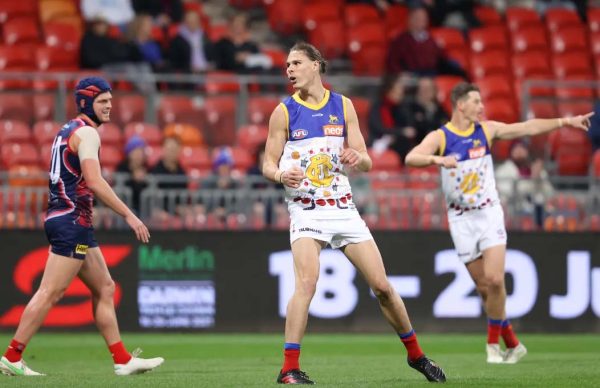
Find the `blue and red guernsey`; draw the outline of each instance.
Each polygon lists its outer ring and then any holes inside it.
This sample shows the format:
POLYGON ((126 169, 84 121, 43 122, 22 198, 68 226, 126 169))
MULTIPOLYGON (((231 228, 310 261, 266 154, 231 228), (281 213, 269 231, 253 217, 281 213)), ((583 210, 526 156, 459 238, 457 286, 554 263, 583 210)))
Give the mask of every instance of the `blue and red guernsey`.
POLYGON ((56 135, 52 148, 52 154, 49 175, 49 199, 46 220, 61 217, 87 227, 92 227, 92 214, 93 194, 84 180, 78 155, 68 145, 70 137, 80 128, 87 125, 82 119, 73 119, 63 126, 56 135))

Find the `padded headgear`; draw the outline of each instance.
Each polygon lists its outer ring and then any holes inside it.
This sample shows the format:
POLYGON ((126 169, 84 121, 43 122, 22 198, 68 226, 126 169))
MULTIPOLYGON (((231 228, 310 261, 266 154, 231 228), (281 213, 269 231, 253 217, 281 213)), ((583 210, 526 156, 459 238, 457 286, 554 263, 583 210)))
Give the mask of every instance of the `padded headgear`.
POLYGON ((89 77, 80 80, 75 89, 75 101, 77 106, 78 112, 85 114, 97 124, 100 126, 101 122, 95 114, 93 108, 93 103, 96 97, 102 93, 111 91, 111 86, 107 81, 100 77, 89 77))

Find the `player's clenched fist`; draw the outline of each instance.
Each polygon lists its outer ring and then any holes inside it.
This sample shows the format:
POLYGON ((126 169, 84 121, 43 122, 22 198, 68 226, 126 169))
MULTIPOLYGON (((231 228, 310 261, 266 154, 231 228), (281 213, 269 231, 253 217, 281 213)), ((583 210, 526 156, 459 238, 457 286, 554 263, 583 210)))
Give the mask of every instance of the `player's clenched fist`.
POLYGON ((433 156, 433 161, 435 165, 437 165, 441 166, 445 168, 456 168, 458 164, 457 165, 457 160, 455 156, 453 155, 443 157, 441 156, 433 156))
POLYGON ((351 148, 344 148, 340 154, 340 162, 351 167, 357 167, 361 160, 361 156, 359 152, 351 148))
POLYGON ((300 184, 305 177, 303 170, 299 167, 295 166, 283 172, 281 176, 281 182, 286 186, 293 188, 299 188, 300 184))

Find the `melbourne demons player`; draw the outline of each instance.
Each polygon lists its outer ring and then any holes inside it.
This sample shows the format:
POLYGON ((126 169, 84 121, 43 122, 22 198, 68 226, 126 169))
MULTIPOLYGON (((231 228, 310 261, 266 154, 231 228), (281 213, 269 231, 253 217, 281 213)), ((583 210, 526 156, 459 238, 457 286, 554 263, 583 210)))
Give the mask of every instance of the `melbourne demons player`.
POLYGON ((60 299, 75 276, 79 277, 92 292, 93 312, 96 324, 112 355, 114 363, 114 372, 118 375, 138 374, 156 368, 164 362, 163 358, 144 359, 137 357, 138 351, 128 352, 121 341, 113 299, 115 286, 95 237, 92 225, 92 202, 95 195, 118 214, 122 216, 140 241, 147 243, 150 237, 148 229, 118 197, 102 176, 99 160, 100 139, 97 129, 101 124, 110 121, 111 101, 111 88, 107 81, 98 77, 89 77, 81 80, 76 87, 75 98, 79 114, 60 129, 53 142, 49 181, 49 200, 44 229, 51 247, 39 288, 25 308, 14 337, 0 362, 0 371, 6 375, 29 376, 42 375, 27 366, 21 358, 26 346, 42 324, 48 312, 60 299))
POLYGON ((466 266, 482 299, 488 319, 488 335, 486 349, 488 363, 503 363, 514 364, 527 354, 527 349, 517 338, 506 315, 505 260, 507 238, 504 221, 504 216, 496 188, 492 159, 490 151, 493 139, 510 139, 546 133, 566 125, 587 130, 593 113, 568 118, 536 119, 510 124, 493 121, 481 121, 484 108, 478 87, 474 84, 460 83, 451 92, 453 111, 451 121, 439 129, 428 134, 406 157, 406 164, 415 167, 435 165, 441 166, 442 190, 446 199, 450 233, 459 258, 466 266), (501 335, 507 350, 502 350, 499 345, 501 335))
POLYGON ((285 329, 284 362, 276 382, 284 384, 313 384, 306 373, 300 370, 299 361, 302 339, 306 328, 309 306, 315 291, 319 273, 319 254, 328 243, 333 248, 339 248, 362 274, 376 296, 385 317, 397 333, 408 351, 408 364, 422 373, 431 381, 445 381, 444 371, 423 354, 402 300, 389 283, 380 253, 367 226, 360 216, 353 202, 347 172, 349 167, 368 172, 372 164, 359 128, 356 112, 351 100, 324 88, 320 75, 326 71, 326 62, 315 47, 306 43, 297 43, 290 51, 287 60, 287 75, 296 92, 277 106, 271 116, 263 166, 263 176, 284 185, 291 219, 290 238, 295 274, 295 291, 288 304, 285 329))

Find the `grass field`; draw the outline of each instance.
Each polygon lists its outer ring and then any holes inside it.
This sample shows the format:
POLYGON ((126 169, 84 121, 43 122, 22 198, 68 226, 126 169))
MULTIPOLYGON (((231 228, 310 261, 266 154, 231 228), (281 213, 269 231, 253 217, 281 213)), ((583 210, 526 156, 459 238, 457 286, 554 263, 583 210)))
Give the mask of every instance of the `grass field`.
MULTIPOLYGON (((0 387, 187 387, 253 387, 276 386, 275 379, 282 360, 282 335, 264 334, 124 334, 124 341, 130 350, 138 346, 144 349, 143 357, 163 356, 167 361, 158 369, 145 375, 118 377, 113 375, 111 360, 100 336, 94 333, 76 334, 38 334, 27 349, 25 359, 33 369, 49 375, 45 377, 23 378, 0 376, 0 387)), ((529 354, 517 365, 487 365, 484 356, 485 336, 450 334, 446 335, 421 333, 419 338, 424 351, 445 369, 448 379, 447 385, 458 386, 487 387, 588 387, 597 386, 600 375, 600 335, 522 335, 521 340, 528 346, 529 354)), ((331 334, 310 334, 304 339, 301 366, 321 386, 367 387, 420 386, 429 384, 421 375, 407 366, 403 346, 393 335, 331 334)), ((10 333, 0 333, 0 343, 3 349, 10 339, 10 333)))

